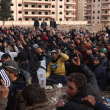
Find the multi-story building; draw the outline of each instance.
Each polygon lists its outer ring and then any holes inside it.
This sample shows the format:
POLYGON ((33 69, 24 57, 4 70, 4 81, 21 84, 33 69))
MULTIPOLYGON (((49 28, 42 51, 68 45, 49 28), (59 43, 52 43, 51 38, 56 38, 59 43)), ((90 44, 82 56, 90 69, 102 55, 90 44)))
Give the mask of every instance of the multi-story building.
POLYGON ((76 0, 76 20, 81 21, 83 21, 85 18, 85 8, 86 4, 85 0, 76 0))
POLYGON ((109 22, 110 22, 110 0, 87 0, 87 8, 85 9, 86 13, 85 17, 86 15, 86 19, 88 22, 89 23, 93 24, 91 23, 99 24, 105 24, 109 22))
POLYGON ((12 0, 11 5, 11 10, 13 14, 13 18, 10 19, 13 20, 17 20, 15 21, 21 20, 25 21, 30 20, 30 21, 35 19, 36 16, 39 20, 41 20, 45 19, 46 20, 50 20, 50 18, 54 18, 57 21, 74 21, 76 18, 76 4, 75 0, 12 0))

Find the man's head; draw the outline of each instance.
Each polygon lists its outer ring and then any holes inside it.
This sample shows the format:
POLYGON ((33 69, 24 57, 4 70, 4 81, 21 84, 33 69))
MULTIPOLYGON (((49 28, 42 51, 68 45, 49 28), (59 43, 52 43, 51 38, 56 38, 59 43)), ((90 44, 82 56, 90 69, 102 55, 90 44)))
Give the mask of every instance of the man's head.
POLYGON ((108 43, 107 46, 108 49, 110 49, 110 43, 108 43))
POLYGON ((18 59, 20 63, 23 63, 27 61, 28 59, 27 53, 23 51, 21 52, 19 52, 18 55, 18 59))
POLYGON ((72 39, 70 42, 70 46, 71 48, 75 46, 75 43, 72 39))
POLYGON ((7 61, 3 63, 3 67, 9 76, 11 80, 12 81, 18 80, 17 79, 17 78, 20 74, 19 67, 18 69, 18 65, 14 60, 10 60, 8 61, 7 61))
POLYGON ((23 89, 22 94, 22 95, 25 100, 26 107, 27 106, 32 106, 40 104, 47 102, 45 91, 44 89, 39 86, 41 85, 35 84, 31 84, 27 86, 23 89))
POLYGON ((51 53, 52 59, 55 60, 58 58, 58 54, 57 50, 52 50, 51 53))
POLYGON ((8 54, 6 53, 2 55, 2 63, 7 61, 11 60, 11 56, 8 54))
POLYGON ((101 56, 98 54, 96 54, 93 58, 93 64, 94 66, 98 65, 101 61, 101 56))
POLYGON ((68 94, 68 98, 72 99, 72 98, 82 90, 83 86, 87 83, 87 79, 85 75, 81 73, 73 73, 69 75, 68 78, 68 86, 67 90, 66 90, 68 94))
POLYGON ((43 22, 45 22, 45 19, 43 19, 43 22))
POLYGON ((99 53, 102 59, 103 58, 106 56, 107 52, 107 50, 103 48, 104 49, 101 49, 100 48, 99 53))
POLYGON ((81 52, 81 47, 80 46, 76 46, 74 49, 73 53, 75 54, 73 55, 76 55, 81 52))
POLYGON ((104 48, 104 45, 102 44, 98 44, 97 47, 97 51, 98 51, 103 48, 104 48))
POLYGON ((93 47, 88 47, 87 50, 89 50, 90 54, 92 54, 93 47))

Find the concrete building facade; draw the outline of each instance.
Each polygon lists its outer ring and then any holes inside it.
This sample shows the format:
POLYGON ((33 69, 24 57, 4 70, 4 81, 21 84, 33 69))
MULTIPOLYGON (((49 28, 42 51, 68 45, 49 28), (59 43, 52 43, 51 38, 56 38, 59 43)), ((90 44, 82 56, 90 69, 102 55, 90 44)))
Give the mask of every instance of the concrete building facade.
POLYGON ((76 4, 75 0, 12 0, 11 5, 10 3, 11 7, 11 10, 13 15, 13 19, 12 17, 11 20, 20 21, 20 20, 25 21, 31 21, 35 19, 35 17, 39 18, 37 19, 41 21, 44 19, 48 21, 51 19, 49 18, 53 18, 57 21, 75 21, 76 19, 76 4))
POLYGON ((85 9, 86 13, 85 18, 86 16, 86 20, 88 21, 88 23, 94 24, 92 23, 97 24, 105 24, 110 22, 110 0, 87 0, 87 8, 85 9))

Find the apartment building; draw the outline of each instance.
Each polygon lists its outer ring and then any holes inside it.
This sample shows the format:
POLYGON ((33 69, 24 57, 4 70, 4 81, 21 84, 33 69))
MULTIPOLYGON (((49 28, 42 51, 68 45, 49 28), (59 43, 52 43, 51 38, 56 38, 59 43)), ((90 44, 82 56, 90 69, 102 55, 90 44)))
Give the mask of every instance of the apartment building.
POLYGON ((76 20, 81 21, 85 20, 85 10, 86 4, 86 0, 76 0, 76 20))
POLYGON ((87 0, 87 8, 85 9, 86 13, 85 17, 86 15, 86 19, 88 22, 89 23, 102 24, 106 24, 110 22, 110 0, 87 0))
POLYGON ((11 20, 15 20, 17 21, 21 20, 26 21, 31 21, 35 19, 35 17, 39 18, 37 19, 41 21, 44 19, 48 21, 51 19, 49 18, 53 18, 57 21, 74 21, 76 18, 76 4, 75 0, 12 0, 11 5, 10 3, 11 7, 11 10, 13 15, 13 19, 12 17, 11 20))

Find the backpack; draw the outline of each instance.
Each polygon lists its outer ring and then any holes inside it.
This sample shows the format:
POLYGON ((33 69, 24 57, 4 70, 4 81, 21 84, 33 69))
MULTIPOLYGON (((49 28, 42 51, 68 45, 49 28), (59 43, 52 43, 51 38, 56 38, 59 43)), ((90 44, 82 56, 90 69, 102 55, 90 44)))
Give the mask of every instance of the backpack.
MULTIPOLYGON (((24 110, 25 108, 25 102, 24 97, 23 99, 21 92, 23 91, 21 90, 17 90, 16 93, 16 97, 15 102, 16 100, 15 105, 15 106, 14 110, 24 110)), ((28 71, 22 70, 20 71, 23 75, 28 74, 26 75, 30 78, 26 79, 26 85, 31 84, 31 79, 33 78, 30 77, 30 73, 28 71)))

